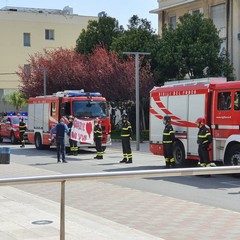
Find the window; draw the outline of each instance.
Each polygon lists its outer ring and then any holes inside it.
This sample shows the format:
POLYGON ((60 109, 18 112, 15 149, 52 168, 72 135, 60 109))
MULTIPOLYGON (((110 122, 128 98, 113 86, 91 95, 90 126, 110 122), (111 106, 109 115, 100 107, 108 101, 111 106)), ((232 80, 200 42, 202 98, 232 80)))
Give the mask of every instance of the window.
POLYGON ((51 104, 51 116, 56 116, 56 104, 57 103, 53 102, 51 104))
POLYGON ((30 37, 30 33, 24 33, 23 36, 24 46, 31 46, 30 37))
POLYGON ((48 40, 54 40, 54 30, 52 30, 46 29, 45 32, 45 39, 48 40))
POLYGON ((201 14, 202 13, 203 15, 203 8, 198 8, 200 9, 194 9, 189 11, 189 14, 193 15, 196 14, 201 14))
POLYGON ((170 26, 174 29, 176 29, 176 16, 170 16, 169 19, 169 26, 170 26))
POLYGON ((219 35, 222 39, 226 38, 226 5, 224 4, 220 4, 211 7, 211 17, 213 21, 213 22, 218 30, 220 30, 219 35))
POLYGON ((234 95, 234 110, 240 111, 238 110, 240 110, 240 92, 238 91, 236 91, 234 95))
POLYGON ((192 13, 192 15, 196 14, 200 14, 200 9, 196 9, 198 10, 193 10, 192 13))
POLYGON ((24 73, 26 76, 30 76, 31 74, 31 68, 30 64, 24 64, 24 73))
POLYGON ((72 106, 73 114, 75 117, 82 118, 90 118, 88 117, 94 118, 98 117, 103 118, 109 116, 109 114, 107 104, 105 101, 93 101, 95 102, 87 101, 73 101, 72 106))
POLYGON ((230 110, 231 108, 231 92, 222 92, 218 93, 218 110, 230 110))

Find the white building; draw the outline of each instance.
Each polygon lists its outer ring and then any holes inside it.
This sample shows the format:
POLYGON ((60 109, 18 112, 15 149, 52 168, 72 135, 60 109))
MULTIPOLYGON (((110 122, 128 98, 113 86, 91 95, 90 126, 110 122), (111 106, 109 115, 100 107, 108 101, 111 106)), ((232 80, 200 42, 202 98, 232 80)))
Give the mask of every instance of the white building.
POLYGON ((15 74, 19 65, 24 66, 29 58, 29 56, 37 52, 43 52, 44 49, 52 49, 60 47, 67 48, 71 48, 76 46, 76 41, 80 34, 82 29, 86 29, 89 20, 98 20, 98 17, 90 16, 82 16, 73 14, 73 8, 66 6, 63 10, 55 9, 24 8, 16 7, 5 7, 0 10, 0 29, 1 35, 0 54, 0 112, 12 110, 5 106, 2 102, 2 96, 10 93, 17 89, 19 85, 19 80, 17 75, 15 74))

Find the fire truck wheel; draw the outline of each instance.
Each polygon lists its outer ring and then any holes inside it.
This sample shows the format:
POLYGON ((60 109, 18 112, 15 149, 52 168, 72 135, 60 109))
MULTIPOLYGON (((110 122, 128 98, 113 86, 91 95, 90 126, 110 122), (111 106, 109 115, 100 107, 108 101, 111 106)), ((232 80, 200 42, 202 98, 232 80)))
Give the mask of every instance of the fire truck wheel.
POLYGON ((11 132, 10 139, 12 144, 16 144, 17 142, 17 140, 13 132, 11 132))
POLYGON ((185 152, 184 147, 182 143, 178 141, 176 141, 175 143, 174 141, 173 148, 173 153, 176 165, 179 167, 184 167, 185 165, 185 152))
POLYGON ((240 165, 240 144, 236 144, 232 146, 231 146, 226 155, 226 157, 224 161, 224 164, 229 166, 233 166, 240 165))
POLYGON ((35 136, 35 142, 34 140, 36 149, 41 150, 43 149, 42 141, 41 136, 39 133, 36 133, 35 136))

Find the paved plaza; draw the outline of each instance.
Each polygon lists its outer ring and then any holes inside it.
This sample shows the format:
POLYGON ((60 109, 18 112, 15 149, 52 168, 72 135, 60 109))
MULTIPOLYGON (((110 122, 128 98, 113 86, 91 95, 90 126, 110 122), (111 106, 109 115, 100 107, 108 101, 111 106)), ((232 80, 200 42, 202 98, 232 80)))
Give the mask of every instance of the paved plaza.
MULTIPOLYGON (((193 239, 200 240, 225 239, 238 240, 240 236, 240 213, 220 208, 213 207, 139 190, 118 185, 107 180, 103 181, 66 182, 66 240, 146 240, 162 239, 167 240, 180 240, 193 239)), ((60 239, 60 183, 46 183, 42 184, 35 184, 12 186, 0 186, 0 239, 7 240, 35 240, 40 239, 51 240, 60 239)), ((63 167, 69 168, 77 166, 72 156, 66 164, 56 164, 54 157, 43 156, 42 164, 52 164, 54 170, 47 170, 37 164, 21 164, 20 161, 26 161, 26 156, 11 154, 11 164, 0 164, 1 171, 0 178, 8 177, 53 175, 60 174, 63 167)), ((103 156, 105 161, 93 160, 92 156, 82 157, 82 161, 89 161, 97 166, 103 164, 111 166, 113 170, 125 167, 116 162, 121 155, 121 149, 117 148, 103 156)), ((142 147, 142 152, 134 151, 135 161, 132 167, 144 166, 146 161, 137 161, 138 154, 142 154, 150 162, 155 163, 159 157, 153 156, 142 147)), ((159 160, 159 164, 163 165, 163 161, 159 160)))

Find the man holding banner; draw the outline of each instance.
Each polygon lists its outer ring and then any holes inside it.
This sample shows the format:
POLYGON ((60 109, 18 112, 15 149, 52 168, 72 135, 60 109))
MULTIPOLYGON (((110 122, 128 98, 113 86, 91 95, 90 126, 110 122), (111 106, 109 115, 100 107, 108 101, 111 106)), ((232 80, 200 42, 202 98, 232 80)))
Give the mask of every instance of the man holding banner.
POLYGON ((68 132, 69 138, 70 150, 69 155, 72 155, 77 156, 78 154, 78 150, 77 141, 70 138, 71 132, 72 130, 74 117, 70 115, 69 118, 69 122, 67 126, 68 126, 69 134, 68 132))
POLYGON ((100 123, 100 119, 98 118, 97 117, 94 121, 94 140, 96 145, 97 155, 97 156, 93 158, 96 159, 103 159, 103 155, 102 142, 102 129, 100 123))

